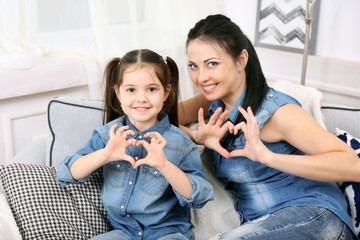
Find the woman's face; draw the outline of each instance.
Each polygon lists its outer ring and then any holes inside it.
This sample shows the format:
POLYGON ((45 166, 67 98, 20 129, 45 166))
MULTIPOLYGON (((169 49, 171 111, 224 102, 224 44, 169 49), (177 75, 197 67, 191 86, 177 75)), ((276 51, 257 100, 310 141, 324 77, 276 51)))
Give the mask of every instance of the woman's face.
POLYGON ((245 66, 241 64, 239 60, 235 60, 223 49, 219 45, 215 45, 198 39, 194 39, 189 42, 187 51, 190 76, 194 84, 204 95, 210 102, 221 98, 227 107, 228 108, 232 108, 236 103, 238 99, 241 95, 245 87, 246 83, 245 71, 244 70, 245 66))

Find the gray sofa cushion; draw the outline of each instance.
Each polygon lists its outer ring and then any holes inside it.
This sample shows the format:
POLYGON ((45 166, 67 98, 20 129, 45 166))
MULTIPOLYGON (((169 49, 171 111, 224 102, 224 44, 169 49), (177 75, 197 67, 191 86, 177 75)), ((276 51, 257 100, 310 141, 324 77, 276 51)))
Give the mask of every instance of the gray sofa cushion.
POLYGON ((59 97, 50 101, 48 105, 48 123, 49 129, 46 155, 47 165, 58 167, 65 157, 73 154, 78 150, 82 148, 90 138, 92 133, 95 128, 103 124, 103 101, 97 100, 85 100, 73 97, 59 97), (77 134, 73 134, 75 130, 77 134))
POLYGON ((335 106, 325 105, 321 107, 325 120, 326 126, 329 132, 336 134, 335 129, 338 128, 348 132, 355 137, 360 138, 360 121, 359 123, 360 115, 360 108, 354 108, 339 106, 335 106))

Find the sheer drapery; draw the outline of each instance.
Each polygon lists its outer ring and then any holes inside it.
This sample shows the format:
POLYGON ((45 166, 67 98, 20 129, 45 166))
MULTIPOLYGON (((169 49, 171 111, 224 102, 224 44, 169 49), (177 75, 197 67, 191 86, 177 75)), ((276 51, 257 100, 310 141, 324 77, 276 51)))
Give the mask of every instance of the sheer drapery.
POLYGON ((122 55, 128 51, 138 48, 148 48, 171 57, 177 62, 180 71, 181 99, 186 99, 194 94, 191 82, 188 78, 185 50, 186 34, 195 22, 209 14, 223 13, 222 1, 214 0, 93 0, 0 0, 0 69, 27 69, 41 64, 42 58, 46 56, 78 57, 84 60, 84 66, 87 70, 89 79, 89 85, 91 97, 102 98, 102 74, 105 65, 110 58, 122 55))

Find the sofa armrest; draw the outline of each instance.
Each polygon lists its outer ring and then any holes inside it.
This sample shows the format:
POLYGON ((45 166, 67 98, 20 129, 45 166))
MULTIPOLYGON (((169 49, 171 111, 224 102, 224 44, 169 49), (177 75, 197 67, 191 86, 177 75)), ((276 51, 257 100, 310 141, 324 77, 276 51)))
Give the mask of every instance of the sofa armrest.
POLYGON ((28 146, 26 147, 18 153, 5 164, 7 165, 13 163, 20 163, 33 164, 46 165, 46 155, 47 139, 45 138, 40 138, 28 146))

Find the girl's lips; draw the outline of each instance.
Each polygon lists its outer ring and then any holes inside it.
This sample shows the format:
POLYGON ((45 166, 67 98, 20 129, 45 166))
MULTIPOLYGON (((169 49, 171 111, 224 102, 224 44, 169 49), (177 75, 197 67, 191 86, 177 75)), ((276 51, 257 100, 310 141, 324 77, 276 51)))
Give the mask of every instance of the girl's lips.
POLYGON ((202 90, 203 88, 204 93, 210 93, 214 91, 217 85, 218 84, 212 84, 210 85, 202 85, 202 90))
POLYGON ((135 110, 143 112, 144 111, 146 111, 150 108, 148 107, 134 107, 135 110))

